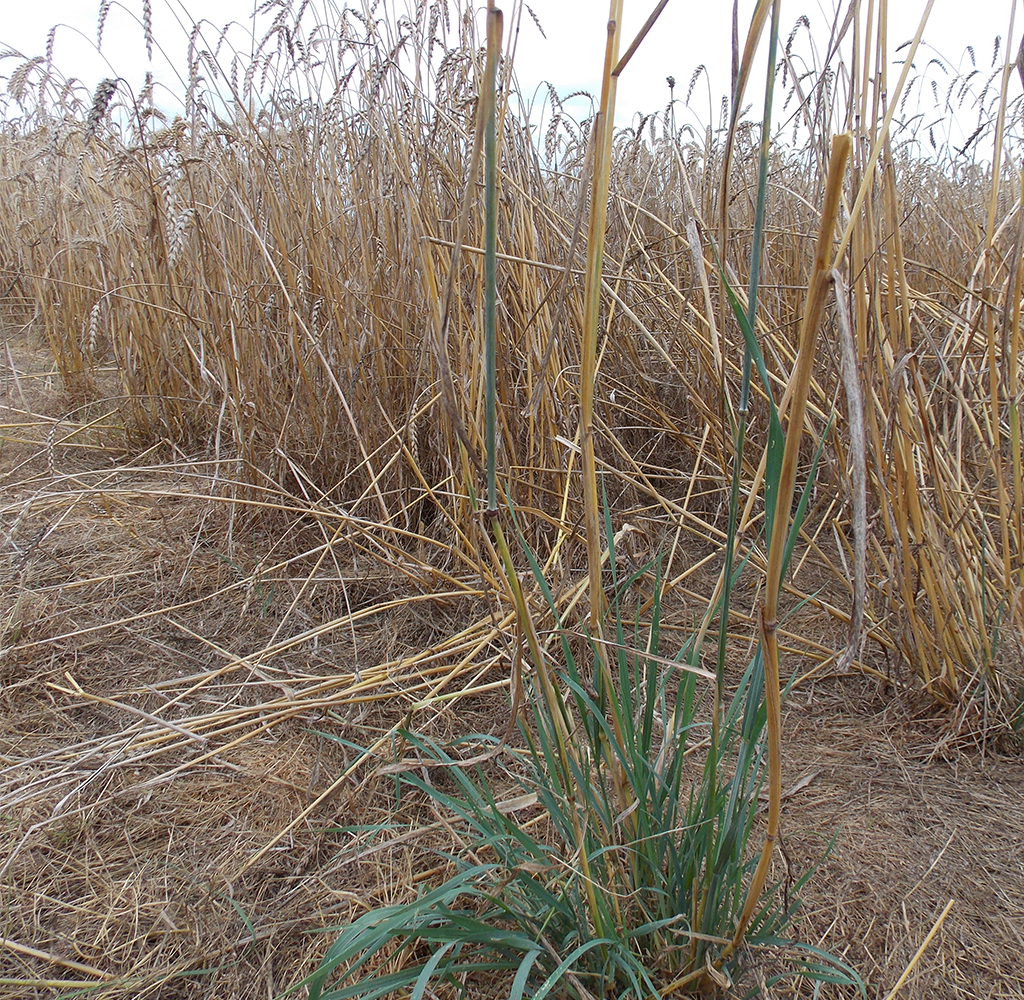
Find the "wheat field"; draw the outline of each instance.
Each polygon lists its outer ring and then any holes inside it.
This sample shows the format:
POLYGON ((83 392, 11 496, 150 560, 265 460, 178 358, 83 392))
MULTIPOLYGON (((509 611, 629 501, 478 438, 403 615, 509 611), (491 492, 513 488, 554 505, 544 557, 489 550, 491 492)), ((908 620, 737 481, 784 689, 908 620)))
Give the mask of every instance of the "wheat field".
MULTIPOLYGON (((411 733, 452 745, 471 731, 508 739, 522 692, 558 647, 581 658, 606 600, 639 633, 657 619, 664 651, 720 682, 697 699, 711 719, 736 692, 779 586, 777 640, 784 685, 779 808, 789 850, 771 861, 780 883, 822 860, 820 888, 804 888, 803 939, 857 967, 874 996, 1020 996, 1020 811, 1024 625, 1024 474, 1019 415, 1022 293, 1021 70, 1001 45, 967 77, 931 76, 908 59, 898 80, 878 39, 886 8, 853 2, 824 64, 797 58, 800 24, 777 38, 773 131, 736 95, 704 129, 679 124, 695 80, 666 107, 600 137, 601 116, 577 122, 552 90, 542 131, 531 131, 510 61, 489 54, 480 12, 435 0, 395 23, 356 9, 284 4, 247 61, 192 30, 181 115, 162 111, 152 89, 110 79, 91 94, 60 75, 58 55, 4 54, 0 167, 0 302, 5 338, 1 432, 0 725, 0 984, 9 996, 277 996, 312 972, 330 942, 316 932, 427 891, 467 840, 431 802, 400 795, 411 733), (775 486, 774 418, 794 439, 797 518, 789 573, 779 580, 766 535, 775 486), (851 134, 829 246, 820 238, 833 138, 851 134), (941 123, 957 115, 980 124, 965 147, 953 147, 941 123), (495 73, 492 147, 480 109, 488 65, 495 73), (740 315, 748 309, 761 361, 753 373, 740 315)), ((760 996, 813 995, 809 982, 772 979, 781 956, 765 951, 749 962, 760 996)), ((470 973, 461 995, 506 995, 470 973)), ((678 990, 721 990, 718 969, 678 990)), ((765 1, 749 29, 749 46, 768 30, 765 1)), ((817 995, 854 996, 853 986, 819 984, 817 995)), ((503 791, 514 770, 487 772, 503 791)), ((531 13, 510 3, 505 25, 531 13)), ((565 995, 597 995, 568 980, 565 995)))

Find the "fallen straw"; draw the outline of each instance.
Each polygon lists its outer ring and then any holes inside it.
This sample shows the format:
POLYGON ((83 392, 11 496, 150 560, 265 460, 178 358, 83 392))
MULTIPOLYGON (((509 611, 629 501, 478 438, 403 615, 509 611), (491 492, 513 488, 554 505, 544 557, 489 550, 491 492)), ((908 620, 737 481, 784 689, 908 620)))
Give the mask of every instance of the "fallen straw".
POLYGON ((955 900, 950 899, 913 957, 907 967, 885 999, 892 1000, 907 981, 927 948, 940 929, 946 917, 954 906, 955 900))

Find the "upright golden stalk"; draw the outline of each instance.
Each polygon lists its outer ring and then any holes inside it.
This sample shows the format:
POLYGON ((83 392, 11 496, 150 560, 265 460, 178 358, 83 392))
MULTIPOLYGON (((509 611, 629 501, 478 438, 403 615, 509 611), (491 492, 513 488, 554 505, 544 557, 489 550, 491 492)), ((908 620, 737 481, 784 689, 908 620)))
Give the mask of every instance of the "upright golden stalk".
MULTIPOLYGON (((598 491, 594 437, 594 399, 596 390, 601 283, 614 124, 614 115, 623 0, 611 0, 608 24, 600 109, 594 123, 594 155, 589 226, 581 358, 580 431, 584 503, 584 525, 587 548, 590 608, 590 634, 599 641, 595 643, 595 669, 600 673, 600 687, 610 695, 612 688, 612 679, 606 650, 601 641, 604 637, 605 600, 602 579, 603 529, 598 491)), ((612 778, 620 808, 626 813, 628 806, 618 755, 610 754, 612 778)), ((616 713, 611 714, 617 740, 621 748, 623 739, 616 713)))
MULTIPOLYGON (((1020 184, 1018 209, 1020 216, 1011 264, 1011 274, 1008 280, 1009 295, 1007 305, 1010 342, 1008 373, 1008 390, 1010 437, 1010 459, 1013 483, 1013 530, 1017 565, 1014 569, 1014 577, 1008 577, 1007 582, 1014 579, 1018 588, 1024 585, 1024 482, 1022 478, 1022 459, 1020 413, 1018 397, 1019 369, 1019 360, 1021 348, 1021 304, 1024 244, 1024 169, 1017 176, 1020 184)), ((1020 52, 1024 55, 1024 38, 1020 52)))
POLYGON ((797 359, 791 382, 793 391, 767 568, 765 600, 760 612, 760 627, 763 656, 769 763, 769 804, 767 830, 760 860, 749 887, 743 911, 733 940, 722 955, 726 959, 741 943, 764 886, 779 830, 782 794, 781 749, 781 696, 777 624, 778 604, 799 453, 816 348, 815 338, 828 288, 834 230, 839 211, 846 164, 852 149, 852 138, 848 132, 833 138, 824 205, 818 234, 816 251, 798 343, 797 359))
MULTIPOLYGON (((593 175, 586 269, 585 306, 581 358, 580 432, 584 501, 584 519, 588 556, 590 608, 590 627, 595 638, 603 638, 604 600, 602 581, 602 537, 600 507, 598 496, 594 439, 594 399, 596 386, 601 279, 609 186, 617 76, 613 73, 618 61, 623 0, 611 0, 609 16, 600 108, 594 124, 595 136, 593 175)), ((603 667, 607 671, 606 658, 602 647, 598 645, 598 654, 603 667)))

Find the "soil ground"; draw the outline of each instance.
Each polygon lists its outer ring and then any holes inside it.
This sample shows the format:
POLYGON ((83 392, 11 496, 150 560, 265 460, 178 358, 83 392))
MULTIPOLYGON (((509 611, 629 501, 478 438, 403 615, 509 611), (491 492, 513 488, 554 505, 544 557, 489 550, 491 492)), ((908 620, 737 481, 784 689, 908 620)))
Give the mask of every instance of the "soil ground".
MULTIPOLYGON (((419 601, 400 572, 363 569, 344 592, 315 584, 306 564, 286 573, 279 565, 304 547, 279 526, 213 501, 217 485, 202 462, 187 462, 167 443, 141 456, 125 445, 113 383, 109 402, 84 405, 64 392, 44 344, 30 340, 24 317, 15 315, 3 350, 0 408, 0 996, 54 998, 87 987, 93 997, 273 998, 310 971, 330 939, 319 932, 378 903, 399 899, 440 872, 425 870, 420 840, 398 836, 357 848, 355 828, 393 820, 394 797, 353 748, 377 745, 386 759, 394 727, 407 718, 425 689, 473 692, 419 713, 416 723, 439 735, 499 728, 508 717, 501 657, 441 676, 417 653, 439 647, 485 609, 471 594, 419 601), (309 638, 311 628, 362 608, 377 609, 371 618, 309 638)), ((886 997, 947 907, 953 905, 897 995, 922 1000, 1024 998, 1024 758, 1012 741, 950 735, 965 731, 904 688, 857 675, 806 682, 785 703, 785 861, 796 874, 822 861, 803 894, 802 937, 845 958, 870 982, 869 996, 886 997)))

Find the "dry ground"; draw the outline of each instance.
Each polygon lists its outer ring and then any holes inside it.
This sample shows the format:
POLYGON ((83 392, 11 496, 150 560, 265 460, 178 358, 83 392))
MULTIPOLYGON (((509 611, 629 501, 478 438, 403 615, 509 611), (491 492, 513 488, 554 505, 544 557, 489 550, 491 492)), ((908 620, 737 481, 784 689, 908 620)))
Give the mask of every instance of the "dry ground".
MULTIPOLYGON (((231 513, 206 465, 186 461, 166 445, 140 457, 123 440, 114 399, 84 407, 61 388, 42 344, 31 343, 15 314, 2 359, 0 547, 0 996, 54 997, 87 985, 95 997, 273 998, 311 969, 327 940, 315 932, 378 902, 396 899, 436 873, 416 837, 375 838, 351 829, 389 821, 400 834, 423 820, 405 803, 395 816, 388 782, 359 761, 355 747, 374 745, 387 760, 394 729, 420 701, 414 722, 444 734, 497 727, 507 712, 502 655, 464 655, 444 645, 486 606, 470 594, 414 603, 402 574, 354 558, 347 586, 309 584, 310 565, 281 563, 316 544, 316 525, 283 526, 272 515, 231 513), (310 638, 310 629, 362 609, 373 616, 310 638), (476 693, 449 703, 435 697, 462 687, 476 693), (449 648, 446 657, 409 658, 418 651, 449 648)), ((1024 998, 1024 759, 1012 744, 952 739, 950 725, 904 692, 853 676, 799 687, 787 704, 786 855, 795 872, 820 858, 832 837, 835 845, 805 893, 804 937, 846 957, 871 982, 871 996, 886 996, 949 901, 953 908, 899 995, 908 998, 1024 998)))

